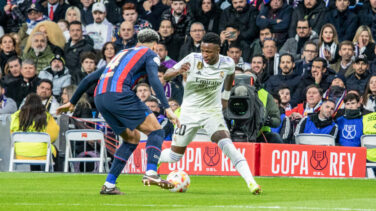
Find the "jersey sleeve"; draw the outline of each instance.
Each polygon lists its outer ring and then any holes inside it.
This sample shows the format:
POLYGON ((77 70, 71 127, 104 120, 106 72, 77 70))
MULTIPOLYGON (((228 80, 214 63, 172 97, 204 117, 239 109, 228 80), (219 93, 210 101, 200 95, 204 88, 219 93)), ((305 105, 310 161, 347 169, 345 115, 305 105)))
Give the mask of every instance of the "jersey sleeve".
POLYGON ((146 59, 146 71, 148 75, 148 79, 151 86, 155 92, 155 93, 157 97, 160 101, 164 109, 165 108, 169 108, 169 105, 167 99, 165 95, 164 89, 158 77, 158 68, 159 62, 158 64, 159 59, 155 53, 150 53, 146 59))
POLYGON ((229 57, 225 58, 228 59, 229 68, 228 75, 231 75, 235 73, 235 63, 233 59, 229 57))
POLYGON ((190 63, 191 67, 189 71, 188 69, 188 72, 191 70, 194 64, 194 54, 192 53, 190 54, 185 57, 180 61, 173 66, 173 69, 180 69, 182 65, 186 63, 190 63))

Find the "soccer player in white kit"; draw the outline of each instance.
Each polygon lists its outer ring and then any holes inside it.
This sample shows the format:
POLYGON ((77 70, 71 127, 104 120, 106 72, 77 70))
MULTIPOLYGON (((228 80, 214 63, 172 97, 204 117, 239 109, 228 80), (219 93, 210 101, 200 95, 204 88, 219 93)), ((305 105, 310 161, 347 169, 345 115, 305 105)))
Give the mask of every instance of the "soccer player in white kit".
POLYGON ((213 142, 217 143, 226 156, 229 157, 235 167, 247 184, 250 190, 254 194, 259 194, 261 189, 254 179, 245 158, 235 147, 230 138, 230 134, 223 117, 222 108, 226 108, 234 78, 235 64, 231 58, 219 54, 220 50, 220 39, 218 35, 214 33, 208 33, 202 38, 201 49, 201 53, 191 53, 183 59, 172 68, 168 69, 164 77, 166 81, 181 74, 185 74, 187 79, 184 91, 183 102, 181 108, 180 122, 181 128, 176 128, 172 142, 171 147, 162 151, 160 158, 159 163, 169 162, 170 163, 178 162, 183 156, 187 146, 193 139, 200 128, 203 127, 213 142), (224 86, 224 92, 221 91, 224 86))

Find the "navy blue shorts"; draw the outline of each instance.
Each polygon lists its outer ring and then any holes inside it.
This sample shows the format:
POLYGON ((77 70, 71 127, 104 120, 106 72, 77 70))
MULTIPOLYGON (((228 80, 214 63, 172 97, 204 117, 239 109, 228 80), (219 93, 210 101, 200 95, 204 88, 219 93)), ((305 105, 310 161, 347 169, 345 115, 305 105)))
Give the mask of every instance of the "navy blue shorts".
POLYGON ((120 135, 124 130, 128 128, 131 130, 133 130, 139 126, 151 112, 149 108, 139 99, 133 91, 119 93, 111 92, 98 95, 94 97, 95 104, 98 110, 102 115, 111 128, 115 131, 115 133, 120 135))

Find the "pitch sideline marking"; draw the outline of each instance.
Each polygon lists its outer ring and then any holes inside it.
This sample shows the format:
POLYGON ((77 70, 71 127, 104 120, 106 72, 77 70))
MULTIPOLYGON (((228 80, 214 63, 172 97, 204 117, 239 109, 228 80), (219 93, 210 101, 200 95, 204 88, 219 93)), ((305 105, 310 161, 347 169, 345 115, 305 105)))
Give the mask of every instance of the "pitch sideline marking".
POLYGON ((348 211, 376 211, 375 209, 348 208, 329 208, 307 207, 293 207, 273 206, 263 206, 241 205, 206 205, 208 206, 202 205, 185 205, 173 204, 169 205, 143 204, 111 204, 107 203, 101 204, 84 204, 74 203, 70 204, 66 203, 58 203, 54 204, 42 203, 5 203, 0 205, 26 206, 92 206, 127 207, 165 207, 188 208, 228 208, 251 209, 283 209, 306 210, 325 210, 348 211))

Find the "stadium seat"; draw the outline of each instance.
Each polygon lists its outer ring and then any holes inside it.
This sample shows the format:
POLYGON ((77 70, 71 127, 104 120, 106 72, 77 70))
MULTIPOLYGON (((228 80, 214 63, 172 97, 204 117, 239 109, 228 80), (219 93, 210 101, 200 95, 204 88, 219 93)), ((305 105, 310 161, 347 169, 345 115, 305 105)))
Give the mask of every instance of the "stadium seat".
POLYGON ((53 170, 53 165, 51 153, 51 144, 50 137, 47 133, 31 132, 16 132, 11 135, 11 144, 10 159, 9 170, 10 172, 14 171, 14 164, 23 164, 40 165, 44 165, 45 167, 45 172, 48 172, 50 168, 52 172, 53 170), (31 160, 19 159, 15 159, 15 143, 18 142, 40 143, 46 143, 47 145, 47 150, 46 159, 42 160, 31 160))
POLYGON ((335 146, 335 137, 325 134, 299 134, 295 136, 295 140, 296 144, 311 145, 320 145, 331 146, 335 146))
MULTIPOLYGON (((371 149, 376 148, 376 135, 363 135, 361 138, 361 145, 362 147, 366 147, 367 149, 371 149)), ((367 162, 366 165, 367 173, 367 177, 370 178, 375 178, 375 174, 374 173, 373 168, 376 168, 376 163, 374 162, 367 162)))
POLYGON ((69 130, 65 132, 66 142, 65 157, 64 172, 68 172, 68 167, 70 166, 71 171, 74 171, 74 167, 72 163, 75 162, 99 162, 99 172, 103 174, 105 166, 107 172, 109 168, 107 160, 107 156, 103 132, 98 130, 92 129, 76 129, 74 130, 69 130), (84 142, 93 141, 93 140, 100 141, 100 150, 99 157, 74 157, 72 151, 71 142, 75 142, 80 141, 84 142))
POLYGON ((4 172, 9 170, 9 161, 10 155, 11 143, 10 126, 11 118, 9 114, 0 114, 0 135, 1 133, 0 140, 0 172, 4 172))

